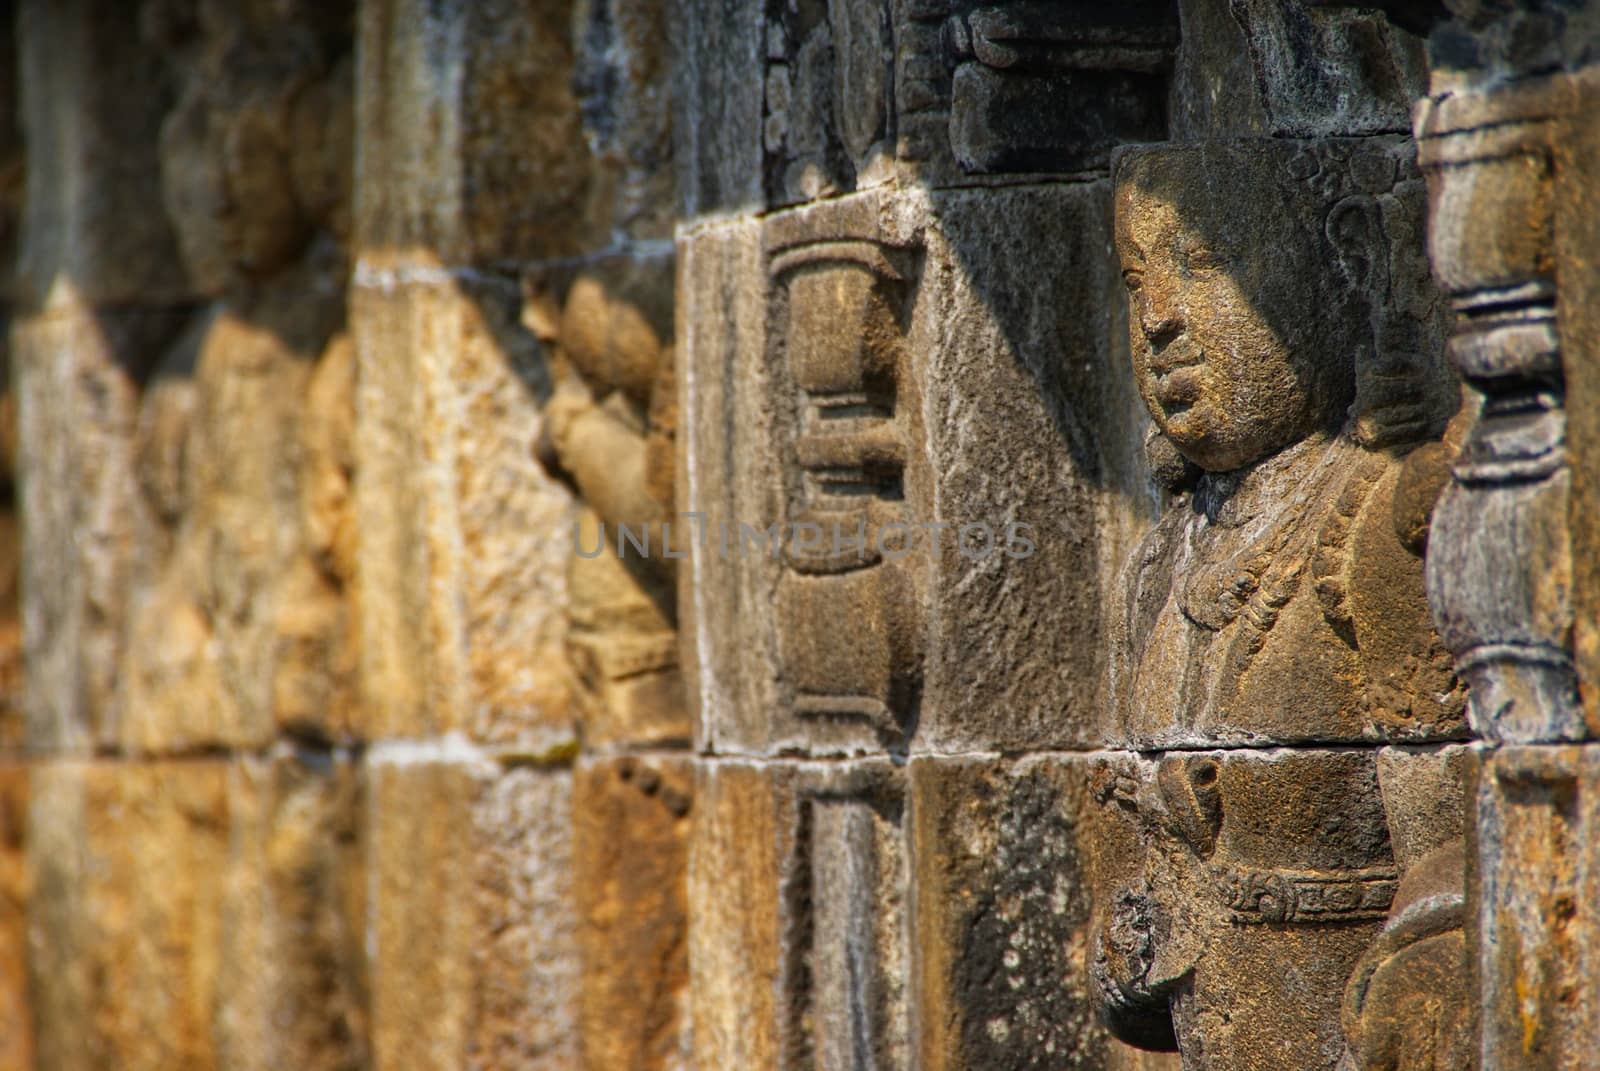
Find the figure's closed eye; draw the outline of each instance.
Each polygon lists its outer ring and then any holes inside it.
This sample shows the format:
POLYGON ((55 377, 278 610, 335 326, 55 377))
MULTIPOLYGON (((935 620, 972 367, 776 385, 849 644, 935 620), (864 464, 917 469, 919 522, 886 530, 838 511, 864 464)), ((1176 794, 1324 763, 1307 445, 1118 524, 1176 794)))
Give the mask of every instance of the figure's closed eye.
POLYGON ((1123 270, 1122 277, 1125 285, 1128 290, 1133 291, 1137 290, 1142 286, 1143 280, 1143 270, 1136 268, 1128 268, 1123 270))

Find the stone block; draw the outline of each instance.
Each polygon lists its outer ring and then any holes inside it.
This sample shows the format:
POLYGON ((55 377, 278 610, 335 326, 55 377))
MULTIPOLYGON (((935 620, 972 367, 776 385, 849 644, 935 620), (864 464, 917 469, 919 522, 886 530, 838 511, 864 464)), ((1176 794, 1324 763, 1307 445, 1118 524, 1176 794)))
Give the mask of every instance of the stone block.
POLYGON ((22 612, 27 666, 27 734, 30 748, 44 753, 113 745, 118 737, 120 697, 116 683, 141 509, 134 453, 141 381, 186 317, 164 312, 95 308, 63 301, 55 309, 12 321, 12 345, 18 420, 18 467, 22 476, 21 511, 28 519, 23 534, 22 612))
POLYGON ((430 417, 422 348, 418 341, 425 327, 417 311, 408 308, 400 291, 359 281, 351 290, 351 329, 357 355, 355 459, 362 476, 355 488, 355 511, 361 519, 357 543, 357 593, 361 634, 360 679, 369 712, 369 731, 375 736, 424 734, 429 728, 432 671, 430 654, 438 648, 429 617, 429 506, 437 480, 427 479, 437 466, 429 463, 422 435, 415 433, 430 417))
POLYGON ((348 759, 289 754, 265 759, 187 759, 164 761, 49 761, 32 768, 35 793, 29 812, 34 887, 42 899, 28 922, 39 1064, 65 1068, 275 1067, 344 1068, 365 1059, 364 929, 358 773, 348 759))
POLYGON ((1469 857, 1468 902, 1475 906, 1475 918, 1469 918, 1468 946, 1475 951, 1481 1021, 1479 1049, 1484 1066, 1542 1069, 1586 1069, 1600 1066, 1592 1041, 1600 1027, 1594 1002, 1585 997, 1600 958, 1600 862, 1596 858, 1597 789, 1600 785, 1600 750, 1592 746, 1510 746, 1485 752, 1475 788, 1476 829, 1469 857))
POLYGON ((1090 985, 1092 844, 1088 838, 1094 806, 1090 791, 1091 760, 1080 757, 1036 757, 1019 760, 917 757, 910 762, 911 840, 916 892, 915 969, 918 1023, 916 1066, 938 1071, 996 1068, 1041 1069, 1107 1067, 1119 1047, 1098 1021, 1099 1005, 1090 985))
POLYGON ((9 311, 0 304, 0 360, 8 371, 5 388, 0 390, 0 750, 20 751, 25 745, 27 733, 21 593, 23 527, 19 509, 20 490, 17 469, 17 395, 12 385, 9 311))
MULTIPOLYGON (((15 268, 20 218, 24 207, 26 167, 25 147, 22 141, 19 100, 21 86, 12 78, 0 91, 0 259, 7 266, 0 274, 0 303, 9 303, 15 296, 15 268)), ((15 71, 17 62, 17 24, 13 17, 0 30, 0 61, 15 71)))
POLYGON ((727 751, 760 732, 750 723, 775 702, 770 692, 757 691, 765 681, 744 668, 741 654, 758 642, 745 620, 758 593, 750 586, 739 543, 738 521, 757 522, 748 515, 743 487, 775 487, 780 470, 763 433, 767 379, 762 353, 766 315, 759 223, 734 220, 702 224, 679 237, 679 307, 676 322, 680 409, 678 495, 679 513, 701 512, 712 543, 692 548, 688 568, 679 568, 679 620, 682 668, 698 747, 727 751), (731 528, 731 541, 718 538, 731 528))
POLYGON ((567 769, 528 767, 504 769, 463 749, 406 743, 375 747, 368 759, 369 964, 372 1052, 375 1065, 405 1069, 567 1069, 579 1061, 577 1005, 581 974, 571 835, 571 773, 567 769))
POLYGON ((507 264, 574 254, 606 246, 615 230, 637 237, 662 239, 668 228, 667 70, 661 60, 663 4, 602 5, 615 19, 591 12, 586 24, 567 0, 436 5, 415 0, 388 0, 362 6, 359 31, 360 79, 357 114, 358 164, 356 231, 358 250, 413 251, 452 266, 507 264), (592 40, 596 31, 617 35, 610 43, 592 40))
POLYGON ((706 1071, 729 1067, 906 1068, 912 1066, 908 988, 908 858, 903 833, 904 795, 901 777, 888 763, 758 765, 737 759, 701 763, 697 776, 690 870, 690 966, 696 1066, 706 1071))
POLYGON ((928 519, 947 523, 929 579, 928 670, 916 746, 933 751, 1081 747, 1098 741, 1105 669, 1104 601, 1129 550, 1152 521, 1158 500, 1144 473, 1141 444, 1148 423, 1128 372, 1122 302, 1103 247, 1109 232, 1109 190, 1101 183, 1007 190, 938 193, 930 205, 927 338, 921 369, 934 489, 928 519), (1012 525, 1029 543, 1012 541, 1012 525))
POLYGON ((706 537, 694 548, 685 602, 691 605, 700 743, 727 752, 862 753, 901 749, 1080 745, 1093 739, 1100 678, 1101 599, 1123 549, 1140 532, 1155 504, 1137 461, 1143 426, 1117 342, 1114 282, 1103 262, 1107 189, 1094 185, 923 196, 868 193, 767 217, 757 252, 744 225, 712 226, 685 236, 681 352, 687 485, 682 508, 705 514, 706 537), (1048 233, 1055 254, 1043 261, 1023 250, 1048 233), (1036 288, 1063 297, 1040 306, 1016 296, 1036 288), (1105 310, 1082 316, 1078 302, 1105 310))
POLYGON ((34 1067, 34 1023, 29 974, 30 957, 28 923, 31 897, 32 871, 28 856, 29 769, 23 762, 0 762, 0 1067, 23 1069, 34 1067))
POLYGON ((1600 365, 1600 318, 1600 266, 1594 250, 1600 247, 1600 128, 1591 120, 1600 88, 1592 78, 1575 80, 1577 110, 1582 117, 1563 131, 1562 153, 1555 190, 1554 235, 1560 285, 1558 326, 1567 394, 1567 433, 1572 469, 1569 535, 1572 543, 1575 656, 1590 734, 1600 723, 1600 528, 1588 522, 1600 505, 1600 365))
POLYGON ((697 1071, 715 1071, 727 1067, 780 1067, 786 1034, 782 1022, 786 992, 781 893, 783 866, 794 851, 791 794, 793 769, 730 761, 697 763, 688 889, 691 924, 689 954, 695 1060, 697 1071))
POLYGON ((673 139, 680 216, 684 218, 733 213, 763 206, 762 152, 765 88, 763 79, 767 29, 762 5, 742 0, 717 0, 713 3, 677 4, 671 24, 674 65, 672 92, 674 103, 673 139))
POLYGON ((375 737, 416 737, 457 730, 481 741, 542 752, 572 739, 568 685, 562 652, 566 563, 571 552, 571 496, 540 468, 534 453, 540 429, 539 402, 548 387, 542 352, 515 317, 516 299, 497 283, 365 265, 354 294, 353 331, 359 368, 356 443, 359 576, 363 671, 375 737))
MULTIPOLYGON (((1411 105, 1426 93, 1428 72, 1423 39, 1399 27, 1383 13, 1344 3, 1287 6, 1258 0, 1244 0, 1230 7, 1243 33, 1253 65, 1257 93, 1266 121, 1265 133, 1275 136, 1348 136, 1403 132, 1409 128, 1411 105)), ((1227 116, 1217 113, 1217 118, 1227 123, 1227 116)))
POLYGON ((230 854, 219 923, 218 1003, 213 1028, 220 1067, 244 1069, 291 1067, 331 1071, 369 1065, 366 906, 365 812, 361 768, 347 753, 288 750, 268 757, 235 759, 228 771, 230 854))
POLYGON ((639 756, 583 760, 575 770, 572 809, 575 902, 581 915, 579 933, 583 972, 578 1016, 584 1067, 597 1071, 624 1067, 641 1071, 686 1071, 690 1064, 688 965, 687 860, 694 776, 687 757, 639 756))
POLYGON ((1265 130, 1266 118, 1258 90, 1251 54, 1242 28, 1232 14, 1230 0, 1180 0, 1182 33, 1174 58, 1169 124, 1172 141, 1189 140, 1224 134, 1230 136, 1260 136, 1265 130))
POLYGON ((222 907, 229 887, 228 768, 224 760, 199 759, 147 765, 112 761, 55 761, 35 765, 28 834, 32 847, 35 905, 29 924, 39 1064, 57 1069, 221 1067, 214 1028, 221 995, 222 907))

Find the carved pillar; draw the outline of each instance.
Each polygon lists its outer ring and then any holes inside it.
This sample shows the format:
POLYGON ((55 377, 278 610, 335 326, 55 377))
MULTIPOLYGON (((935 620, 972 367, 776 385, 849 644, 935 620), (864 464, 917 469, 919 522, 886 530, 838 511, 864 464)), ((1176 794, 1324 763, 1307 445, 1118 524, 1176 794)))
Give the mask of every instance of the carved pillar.
POLYGON ((1493 743, 1532 743, 1582 739, 1588 734, 1578 699, 1572 654, 1571 559, 1565 524, 1570 480, 1565 449, 1565 389, 1558 332, 1552 184, 1561 127, 1578 103, 1578 83, 1562 75, 1492 91, 1470 91, 1427 100, 1418 110, 1419 159, 1428 172, 1432 219, 1430 244, 1435 274, 1458 312, 1449 352, 1480 408, 1453 469, 1453 481, 1436 508, 1428 571, 1430 595, 1442 635, 1471 686, 1471 722, 1477 736, 1493 743))
MULTIPOLYGON (((1481 998, 1480 1066, 1486 1071, 1514 1068, 1583 1068, 1600 1066, 1593 1040, 1600 1029, 1600 1004, 1589 995, 1598 960, 1596 925, 1600 878, 1592 845, 1596 826, 1596 757, 1591 747, 1571 746, 1597 733, 1580 700, 1573 648, 1575 622, 1566 382, 1571 360, 1592 358, 1592 348, 1566 322, 1572 288, 1593 272, 1590 251, 1574 248, 1563 232, 1580 223, 1586 199, 1574 186, 1595 176, 1572 167, 1583 126, 1600 106, 1600 72, 1593 69, 1514 80, 1483 77, 1452 87, 1448 71, 1434 75, 1443 90, 1417 106, 1419 157, 1429 179, 1433 270, 1458 312, 1450 354, 1473 393, 1472 423, 1436 510, 1428 560, 1429 595, 1441 633, 1471 687, 1471 725, 1484 744, 1476 792, 1475 834, 1470 861, 1471 947, 1481 998)), ((1499 26, 1474 26, 1487 50, 1499 26)), ((1437 37, 1467 32, 1449 25, 1437 37)))

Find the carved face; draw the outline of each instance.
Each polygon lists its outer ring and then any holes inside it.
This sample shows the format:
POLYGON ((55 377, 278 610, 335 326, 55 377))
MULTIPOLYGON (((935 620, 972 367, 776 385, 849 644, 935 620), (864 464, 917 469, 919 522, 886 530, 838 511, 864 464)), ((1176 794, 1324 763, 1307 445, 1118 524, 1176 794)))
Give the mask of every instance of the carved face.
POLYGON ((1296 223, 1289 204, 1270 195, 1279 177, 1266 177, 1268 195, 1255 198, 1261 176, 1231 176, 1181 150, 1131 155, 1118 171, 1115 236, 1130 303, 1131 348, 1139 391, 1159 428, 1184 455, 1205 470, 1228 471, 1268 456, 1339 417, 1351 398, 1352 362, 1345 341, 1323 327, 1330 321, 1321 307, 1336 269, 1296 223))

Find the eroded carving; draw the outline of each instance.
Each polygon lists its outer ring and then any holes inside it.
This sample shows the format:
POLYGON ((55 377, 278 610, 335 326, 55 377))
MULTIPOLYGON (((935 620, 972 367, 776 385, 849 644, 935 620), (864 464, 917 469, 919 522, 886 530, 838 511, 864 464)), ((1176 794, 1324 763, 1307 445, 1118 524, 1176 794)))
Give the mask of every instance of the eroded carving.
POLYGON ((580 712, 587 738, 593 743, 682 741, 689 735, 677 653, 675 567, 693 533, 686 524, 673 525, 674 491, 675 392, 671 324, 671 260, 625 259, 611 270, 589 269, 568 282, 562 301, 552 292, 536 291, 529 305, 533 330, 553 347, 554 392, 545 409, 540 452, 547 467, 571 481, 582 500, 568 576, 568 652, 578 685, 580 712), (643 539, 638 545, 619 535, 622 526, 643 539))
POLYGON ((1420 557, 1440 468, 1415 446, 1440 432, 1456 394, 1437 357, 1440 310, 1419 255, 1421 187, 1398 138, 1343 142, 1215 144, 1129 151, 1116 172, 1116 242, 1128 288, 1134 374, 1157 429, 1157 469, 1180 481, 1172 507, 1129 560, 1112 618, 1112 735, 1139 749, 1203 749, 1129 755, 1108 765, 1097 782, 1105 820, 1094 970, 1114 1031, 1139 1045, 1182 1050, 1186 1067, 1335 1067, 1345 1047, 1340 996, 1357 965, 1393 986, 1440 973, 1457 979, 1438 992, 1438 1012, 1414 1030, 1444 1030, 1462 1012, 1460 822, 1462 791, 1449 748, 1423 747, 1416 763, 1384 763, 1377 748, 1326 747, 1380 741, 1435 742, 1463 737, 1464 692, 1427 616, 1420 557), (1420 916, 1445 939, 1424 949, 1406 938, 1420 916), (1418 835, 1410 814, 1444 816, 1418 835))
POLYGON ((1130 294, 1134 363, 1139 389, 1162 437, 1200 474, 1129 563, 1113 661, 1118 733, 1141 745, 1315 742, 1460 736, 1461 698, 1448 659, 1429 627, 1415 532, 1398 533, 1412 499, 1428 494, 1401 477, 1406 448, 1438 431, 1454 399, 1429 345, 1439 314, 1415 250, 1396 240, 1419 235, 1419 183, 1404 174, 1401 143, 1216 146, 1130 153, 1119 170, 1117 235, 1130 294), (1249 210, 1228 194, 1228 188, 1261 191, 1249 210), (1199 179, 1218 172, 1234 179, 1230 187, 1199 179), (1315 686, 1285 689, 1285 683, 1315 677, 1315 686))
POLYGON ((915 0, 909 3, 811 1, 767 4, 762 126, 767 196, 772 203, 791 203, 879 184, 893 177, 901 163, 938 182, 967 173, 1074 172, 1104 168, 1115 145, 1166 138, 1167 89, 1178 36, 1177 5, 1170 0, 1142 0, 1114 5, 1013 0, 915 0))
POLYGON ((351 165, 352 13, 346 4, 234 11, 154 0, 141 12, 148 37, 183 61, 180 95, 161 127, 162 189, 193 291, 207 300, 161 359, 144 394, 136 445, 151 548, 129 631, 125 737, 130 746, 160 748, 263 741, 279 727, 316 738, 354 733, 354 637, 346 590, 354 576, 353 465, 353 356, 343 330, 351 165))
POLYGON ((1022 2, 985 5, 952 15, 944 30, 953 68, 950 113, 950 139, 956 159, 967 170, 977 172, 1032 171, 1075 171, 1104 166, 1115 145, 1165 139, 1167 82, 1178 35, 1177 6, 1168 0, 1142 0, 1114 5, 1022 2))
POLYGON ((811 198, 820 194, 863 187, 888 176, 894 155, 894 12, 888 0, 853 2, 814 0, 802 4, 770 3, 766 29, 766 73, 763 130, 769 197, 778 202, 811 198))

